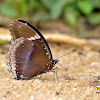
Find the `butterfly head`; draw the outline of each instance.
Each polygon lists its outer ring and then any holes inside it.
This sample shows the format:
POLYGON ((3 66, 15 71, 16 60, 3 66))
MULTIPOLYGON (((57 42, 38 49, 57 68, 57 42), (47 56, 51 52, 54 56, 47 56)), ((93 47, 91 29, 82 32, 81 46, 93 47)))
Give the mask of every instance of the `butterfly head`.
POLYGON ((52 60, 53 66, 54 67, 59 61, 60 60, 52 60))

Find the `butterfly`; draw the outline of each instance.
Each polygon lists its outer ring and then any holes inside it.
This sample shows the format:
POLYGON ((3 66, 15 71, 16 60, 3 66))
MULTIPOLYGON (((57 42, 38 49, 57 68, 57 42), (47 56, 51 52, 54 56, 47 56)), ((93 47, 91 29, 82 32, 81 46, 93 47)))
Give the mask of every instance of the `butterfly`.
POLYGON ((10 28, 9 28, 12 39, 11 37, 11 45, 9 49, 9 51, 6 58, 7 58, 7 62, 8 68, 9 73, 16 79, 29 79, 38 75, 44 73, 51 71, 54 66, 60 61, 58 60, 54 60, 52 56, 52 54, 47 42, 41 33, 33 26, 29 23, 23 20, 16 20, 11 23, 10 28))

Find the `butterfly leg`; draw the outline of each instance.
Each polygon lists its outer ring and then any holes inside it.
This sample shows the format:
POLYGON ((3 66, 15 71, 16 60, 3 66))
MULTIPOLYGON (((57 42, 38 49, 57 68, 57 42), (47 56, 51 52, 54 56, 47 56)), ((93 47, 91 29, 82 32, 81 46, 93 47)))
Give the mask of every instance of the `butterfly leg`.
POLYGON ((32 81, 31 83, 38 77, 36 76, 35 76, 32 81))
POLYGON ((34 77, 33 78, 33 79, 31 83, 36 79, 39 74, 39 73, 34 77))
POLYGON ((41 73, 39 79, 41 80, 42 75, 41 73))
POLYGON ((57 76, 57 80, 58 78, 57 71, 58 67, 55 68, 50 71, 53 72, 54 72, 54 83, 57 76))
POLYGON ((55 74, 58 80, 58 76, 57 73, 58 67, 55 68, 51 70, 54 72, 54 76, 55 74))
MULTIPOLYGON (((36 79, 40 72, 33 78, 32 82, 36 79)), ((40 78, 41 80, 42 75, 41 73, 39 80, 40 78)))

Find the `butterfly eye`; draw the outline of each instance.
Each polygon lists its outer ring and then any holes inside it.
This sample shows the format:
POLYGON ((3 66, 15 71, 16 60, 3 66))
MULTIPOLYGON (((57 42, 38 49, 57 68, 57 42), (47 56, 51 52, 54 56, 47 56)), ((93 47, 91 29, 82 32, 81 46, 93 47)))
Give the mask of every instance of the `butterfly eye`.
POLYGON ((53 60, 52 62, 54 65, 58 63, 60 61, 58 60, 53 60))

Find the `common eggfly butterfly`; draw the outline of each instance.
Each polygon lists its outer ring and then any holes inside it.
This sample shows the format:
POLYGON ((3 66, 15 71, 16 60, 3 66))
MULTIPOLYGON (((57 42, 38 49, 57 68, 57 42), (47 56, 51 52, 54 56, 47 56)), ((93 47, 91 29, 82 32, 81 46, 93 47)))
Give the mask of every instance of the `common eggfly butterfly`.
POLYGON ((11 42, 11 46, 7 55, 7 60, 8 70, 12 76, 16 79, 28 79, 43 73, 50 71, 55 65, 59 60, 53 60, 51 52, 49 47, 45 39, 39 31, 33 26, 27 22, 23 20, 16 20, 18 21, 13 21, 10 26, 10 32, 12 37, 11 42))

